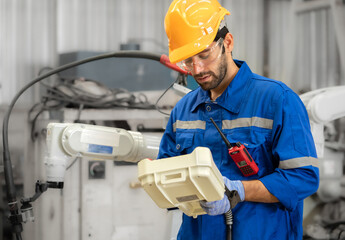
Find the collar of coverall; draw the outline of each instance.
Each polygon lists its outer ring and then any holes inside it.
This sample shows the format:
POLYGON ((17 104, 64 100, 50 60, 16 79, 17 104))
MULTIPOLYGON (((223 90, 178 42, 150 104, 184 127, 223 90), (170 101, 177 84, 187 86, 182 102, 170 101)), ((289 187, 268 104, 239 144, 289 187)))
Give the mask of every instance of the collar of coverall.
MULTIPOLYGON (((247 91, 248 85, 252 75, 253 74, 248 66, 245 61, 234 60, 236 64, 239 68, 239 70, 235 77, 227 88, 222 94, 222 95, 217 98, 215 102, 222 107, 235 114, 239 112, 241 105, 245 98, 245 94, 247 91), (231 98, 230 103, 227 99, 231 98)), ((197 98, 192 107, 191 112, 196 111, 198 107, 202 104, 208 103, 212 102, 209 95, 209 91, 205 91, 199 87, 197 90, 197 98)))

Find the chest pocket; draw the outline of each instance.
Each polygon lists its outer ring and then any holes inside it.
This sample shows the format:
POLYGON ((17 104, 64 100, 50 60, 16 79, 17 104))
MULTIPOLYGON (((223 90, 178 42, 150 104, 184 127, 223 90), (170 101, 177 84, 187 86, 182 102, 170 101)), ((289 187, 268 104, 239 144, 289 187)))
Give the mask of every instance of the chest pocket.
POLYGON ((194 148, 193 145, 194 137, 194 133, 192 132, 176 132, 176 151, 182 155, 183 154, 188 154, 192 152, 194 148))
POLYGON ((269 141, 270 132, 256 131, 252 129, 233 129, 226 135, 231 144, 238 142, 244 145, 255 162, 259 169, 258 174, 251 176, 254 178, 261 177, 268 174, 268 173, 273 172, 274 169, 271 151, 271 145, 269 141))

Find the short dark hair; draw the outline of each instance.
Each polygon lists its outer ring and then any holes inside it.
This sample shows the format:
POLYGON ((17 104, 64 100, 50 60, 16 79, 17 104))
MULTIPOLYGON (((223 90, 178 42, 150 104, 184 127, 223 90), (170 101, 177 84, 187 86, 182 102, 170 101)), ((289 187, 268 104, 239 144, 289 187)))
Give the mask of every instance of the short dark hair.
POLYGON ((216 36, 214 40, 214 41, 218 41, 221 37, 222 38, 224 39, 227 33, 229 33, 229 31, 227 27, 225 26, 219 30, 218 31, 216 36))

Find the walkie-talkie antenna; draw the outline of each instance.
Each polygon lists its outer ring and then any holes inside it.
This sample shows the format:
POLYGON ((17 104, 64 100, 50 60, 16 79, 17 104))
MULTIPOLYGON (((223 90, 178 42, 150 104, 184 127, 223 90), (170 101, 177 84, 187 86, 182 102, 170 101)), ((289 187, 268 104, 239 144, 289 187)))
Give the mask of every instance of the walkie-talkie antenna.
POLYGON ((216 127, 217 130, 220 134, 223 140, 229 149, 230 148, 233 146, 231 144, 225 136, 221 131, 215 122, 212 117, 210 119, 215 127, 216 127))

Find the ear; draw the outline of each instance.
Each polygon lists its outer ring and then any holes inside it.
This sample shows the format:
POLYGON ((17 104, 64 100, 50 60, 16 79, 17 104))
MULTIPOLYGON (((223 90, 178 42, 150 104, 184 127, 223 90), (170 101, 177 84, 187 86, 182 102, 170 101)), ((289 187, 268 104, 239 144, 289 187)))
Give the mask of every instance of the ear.
POLYGON ((227 33, 224 39, 224 43, 225 51, 229 53, 231 53, 233 49, 234 45, 234 42, 233 37, 231 33, 227 33))

